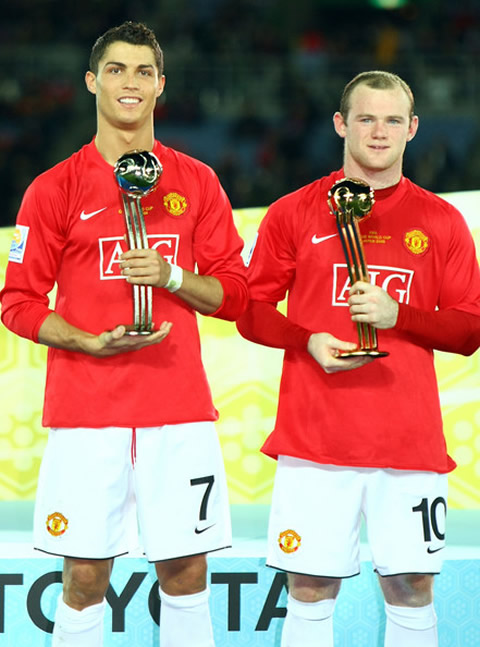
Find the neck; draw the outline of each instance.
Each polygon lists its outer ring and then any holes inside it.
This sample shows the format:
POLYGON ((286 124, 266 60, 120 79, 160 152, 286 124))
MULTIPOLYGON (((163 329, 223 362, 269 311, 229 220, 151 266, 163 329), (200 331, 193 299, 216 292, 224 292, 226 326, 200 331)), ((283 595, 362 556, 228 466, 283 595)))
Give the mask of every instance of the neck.
POLYGON ((400 182, 402 175, 402 167, 385 169, 380 171, 359 166, 353 163, 344 162, 344 172, 346 177, 358 178, 368 183, 375 190, 387 188, 395 185, 400 182))
POLYGON ((119 157, 128 152, 135 149, 152 151, 154 146, 154 135, 153 126, 142 131, 122 129, 117 128, 109 129, 99 127, 95 139, 95 144, 97 149, 107 163, 114 166, 119 157))

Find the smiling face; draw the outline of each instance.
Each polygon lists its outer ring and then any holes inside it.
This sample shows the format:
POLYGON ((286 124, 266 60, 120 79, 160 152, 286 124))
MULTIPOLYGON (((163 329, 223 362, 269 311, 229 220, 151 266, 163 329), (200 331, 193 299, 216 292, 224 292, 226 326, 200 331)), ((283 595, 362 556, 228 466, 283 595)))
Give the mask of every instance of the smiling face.
POLYGON ((403 156, 406 144, 415 136, 418 126, 418 117, 411 115, 411 102, 405 91, 400 86, 384 89, 374 89, 363 83, 353 89, 350 99, 348 114, 345 119, 339 111, 334 116, 335 131, 345 140, 344 167, 346 175, 350 177, 358 177, 369 181, 374 188, 393 185, 401 179, 403 156))
POLYGON ((98 125, 99 131, 104 127, 125 130, 153 129, 153 113, 157 99, 163 92, 165 77, 159 74, 152 49, 145 45, 134 45, 121 41, 116 41, 108 46, 98 64, 98 74, 88 71, 86 75, 87 90, 96 95, 98 125))

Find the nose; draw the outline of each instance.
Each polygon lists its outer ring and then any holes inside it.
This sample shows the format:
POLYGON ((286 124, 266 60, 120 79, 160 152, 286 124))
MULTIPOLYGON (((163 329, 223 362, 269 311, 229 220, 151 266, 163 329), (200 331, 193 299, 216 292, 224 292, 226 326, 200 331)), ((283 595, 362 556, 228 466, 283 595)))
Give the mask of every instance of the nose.
POLYGON ((374 123, 372 131, 373 132, 373 136, 378 138, 382 138, 386 136, 386 128, 385 124, 382 120, 378 120, 374 122, 374 123))
POLYGON ((127 71, 125 76, 124 79, 124 84, 126 88, 133 88, 138 87, 138 84, 136 75, 134 70, 130 71, 127 71))

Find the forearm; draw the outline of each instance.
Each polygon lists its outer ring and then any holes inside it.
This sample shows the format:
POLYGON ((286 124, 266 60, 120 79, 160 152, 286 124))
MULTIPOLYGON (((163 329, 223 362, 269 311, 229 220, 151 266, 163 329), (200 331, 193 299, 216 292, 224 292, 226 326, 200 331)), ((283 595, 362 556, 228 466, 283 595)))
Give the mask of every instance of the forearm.
POLYGON ((243 264, 239 256, 237 266, 223 274, 219 272, 218 276, 207 274, 198 274, 175 265, 171 265, 162 258, 154 249, 145 250, 130 250, 122 255, 122 260, 120 266, 122 274, 129 283, 140 285, 150 285, 156 288, 168 290, 201 314, 214 316, 226 319, 233 320, 237 318, 245 308, 248 300, 248 292, 243 264))
POLYGON ((339 355, 344 351, 350 351, 355 349, 355 343, 340 340, 325 332, 315 333, 291 321, 276 309, 274 304, 255 301, 250 301, 245 313, 237 322, 237 327, 242 336, 254 342, 271 347, 308 352, 327 374, 356 369, 371 361, 368 357, 357 357, 346 359, 339 359, 339 355))
POLYGON ((47 346, 76 352, 91 353, 93 349, 93 344, 98 337, 77 328, 70 324, 57 313, 53 312, 45 319, 40 327, 38 334, 38 342, 47 346))
POLYGON ((271 347, 296 350, 307 350, 308 340, 313 332, 293 322, 279 312, 274 304, 251 300, 244 313, 237 321, 237 327, 241 335, 247 339, 256 343, 271 347))
POLYGON ((480 316, 454 309, 447 309, 430 312, 421 310, 412 306, 400 304, 395 329, 407 335, 413 342, 426 347, 447 352, 453 352, 465 355, 472 355, 480 345, 480 316))
MULTIPOLYGON (((231 321, 235 321, 244 311, 248 302, 248 290, 246 280, 242 275, 233 273, 226 275, 213 276, 207 275, 200 275, 183 269, 180 287, 174 290, 169 289, 191 307, 202 314, 212 316, 231 321)), ((170 277, 163 287, 168 290, 171 283, 170 277)), ((178 268, 175 269, 178 274, 178 268)))
POLYGON ((184 269, 183 272, 183 279, 181 287, 174 293, 180 298, 188 304, 188 305, 202 314, 207 315, 214 313, 221 306, 224 296, 222 285, 218 279, 212 276, 202 276, 184 269))

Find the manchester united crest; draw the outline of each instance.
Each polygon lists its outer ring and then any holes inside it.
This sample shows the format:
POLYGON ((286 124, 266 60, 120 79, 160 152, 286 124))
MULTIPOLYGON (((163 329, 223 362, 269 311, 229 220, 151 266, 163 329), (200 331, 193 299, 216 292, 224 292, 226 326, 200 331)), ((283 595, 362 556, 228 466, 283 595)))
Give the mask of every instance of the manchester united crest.
POLYGON ((66 531, 68 527, 68 520, 61 512, 55 512, 49 515, 48 515, 46 523, 47 531, 53 536, 57 537, 63 535, 66 531))
POLYGON ((301 544, 301 536, 292 529, 288 529, 280 533, 278 540, 279 546, 282 551, 286 553, 292 553, 297 551, 301 544))
POLYGON ((171 215, 176 216, 180 216, 184 214, 188 206, 187 199, 183 196, 175 192, 171 192, 163 197, 163 203, 165 208, 171 215))
POLYGON ((404 241, 405 245, 410 252, 417 256, 425 254, 428 251, 430 242, 428 236, 421 230, 416 229, 410 231, 405 234, 404 241))

